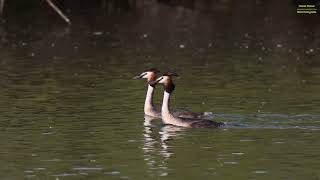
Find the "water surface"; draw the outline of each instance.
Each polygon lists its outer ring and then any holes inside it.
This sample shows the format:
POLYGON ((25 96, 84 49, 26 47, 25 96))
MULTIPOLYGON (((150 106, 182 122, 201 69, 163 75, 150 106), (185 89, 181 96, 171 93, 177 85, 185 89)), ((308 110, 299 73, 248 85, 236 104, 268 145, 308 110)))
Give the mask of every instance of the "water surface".
MULTIPOLYGON (((319 24, 301 25, 306 22, 290 11, 290 5, 286 10, 288 14, 279 19, 265 11, 253 18, 249 13, 238 17, 239 12, 221 19, 221 15, 229 10, 214 9, 209 12, 190 8, 147 3, 136 10, 108 16, 107 21, 101 25, 102 17, 98 16, 91 24, 83 17, 74 17, 78 22, 68 28, 59 24, 42 25, 47 21, 36 20, 30 25, 9 21, 1 26, 2 38, 0 57, 1 86, 0 91, 0 125, 1 133, 0 154, 1 174, 2 179, 223 179, 319 179, 320 97, 319 30, 319 24), (185 108, 197 111, 213 112, 216 120, 226 122, 229 126, 218 129, 187 129, 162 125, 158 119, 149 124, 144 120, 143 107, 146 90, 145 82, 131 79, 143 70, 151 67, 174 70, 181 76, 175 79, 176 87, 172 100, 172 108, 185 108), (250 22, 256 25, 254 29, 249 27, 250 22), (154 7, 141 11, 146 6, 154 7)), ((155 95, 155 103, 159 106, 162 96, 162 87, 158 86, 155 95)))

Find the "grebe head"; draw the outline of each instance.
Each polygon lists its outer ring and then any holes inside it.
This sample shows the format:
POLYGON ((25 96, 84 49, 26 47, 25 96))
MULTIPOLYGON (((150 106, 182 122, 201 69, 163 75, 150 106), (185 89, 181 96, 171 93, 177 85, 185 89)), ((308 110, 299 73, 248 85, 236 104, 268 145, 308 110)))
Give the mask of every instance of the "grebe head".
POLYGON ((154 81, 149 82, 149 84, 153 86, 159 83, 164 85, 164 87, 165 91, 169 93, 173 92, 173 91, 175 87, 174 83, 173 82, 173 76, 178 76, 178 74, 176 73, 168 72, 166 73, 165 73, 160 77, 154 81))
POLYGON ((147 82, 155 81, 157 79, 157 75, 160 71, 154 68, 149 68, 151 69, 148 69, 143 72, 139 75, 134 77, 133 79, 147 79, 147 82))

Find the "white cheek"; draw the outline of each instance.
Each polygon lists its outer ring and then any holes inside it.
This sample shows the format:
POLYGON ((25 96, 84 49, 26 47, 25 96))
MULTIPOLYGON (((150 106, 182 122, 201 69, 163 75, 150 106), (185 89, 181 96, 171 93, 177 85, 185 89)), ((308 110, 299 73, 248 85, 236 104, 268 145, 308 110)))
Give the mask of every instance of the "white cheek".
MULTIPOLYGON (((148 78, 150 75, 150 73, 146 73, 142 78, 148 78)), ((143 74, 144 74, 144 73, 143 72, 143 74)))
POLYGON ((165 81, 164 77, 163 79, 160 80, 159 83, 164 83, 165 81))

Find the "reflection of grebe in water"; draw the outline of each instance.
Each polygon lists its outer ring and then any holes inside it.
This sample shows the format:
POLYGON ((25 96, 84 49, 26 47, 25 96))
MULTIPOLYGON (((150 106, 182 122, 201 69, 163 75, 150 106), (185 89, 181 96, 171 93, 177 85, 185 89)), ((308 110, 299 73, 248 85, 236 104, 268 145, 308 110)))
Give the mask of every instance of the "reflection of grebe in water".
MULTIPOLYGON (((145 115, 151 116, 154 117, 161 118, 161 112, 154 107, 153 100, 153 96, 156 84, 157 83, 151 84, 149 83, 152 82, 156 80, 157 78, 157 74, 160 72, 156 69, 152 68, 145 71, 139 75, 134 77, 134 79, 147 79, 148 85, 147 93, 144 106, 144 111, 145 115)), ((193 118, 203 118, 208 119, 212 118, 212 114, 211 112, 197 113, 184 110, 180 110, 182 111, 177 111, 173 112, 174 115, 178 117, 193 118)))
POLYGON ((152 128, 154 128, 152 124, 152 121, 156 119, 158 118, 156 118, 151 116, 145 115, 144 120, 144 131, 143 136, 144 138, 143 149, 145 153, 151 151, 153 151, 155 148, 155 144, 157 143, 155 139, 152 134, 153 133, 152 128))
POLYGON ((160 132, 158 133, 162 136, 160 136, 161 144, 162 149, 160 153, 161 153, 163 157, 168 158, 170 158, 173 154, 174 153, 170 152, 170 146, 168 144, 169 141, 173 139, 173 138, 178 136, 183 135, 183 130, 184 132, 185 128, 179 127, 177 126, 167 125, 162 127, 160 132))
POLYGON ((169 174, 167 165, 168 161, 173 154, 170 150, 170 146, 168 144, 169 140, 184 133, 181 132, 186 128, 176 127, 178 126, 173 126, 167 125, 160 128, 159 134, 153 129, 158 128, 152 124, 152 121, 156 119, 156 118, 149 116, 145 116, 143 138, 143 147, 144 159, 149 167, 149 171, 153 171, 152 172, 156 171, 159 176, 165 176, 169 174), (159 137, 158 135, 160 135, 160 139, 159 137))
POLYGON ((156 118, 151 116, 145 115, 144 119, 144 123, 143 142, 143 148, 142 148, 144 156, 144 160, 145 160, 149 169, 149 172, 150 170, 152 175, 155 170, 159 169, 159 166, 157 160, 158 151, 157 148, 159 143, 158 142, 156 139, 157 135, 155 131, 152 130, 157 127, 153 126, 152 121, 158 119, 156 118))
POLYGON ((225 123, 210 121, 211 120, 199 119, 183 118, 175 116, 170 110, 169 105, 171 93, 174 91, 175 86, 173 83, 172 77, 178 75, 175 73, 166 73, 154 81, 148 83, 152 85, 159 83, 162 83, 164 86, 164 93, 162 106, 161 113, 161 117, 164 124, 169 124, 177 126, 186 127, 198 128, 209 127, 217 127, 225 125, 223 124, 225 123))

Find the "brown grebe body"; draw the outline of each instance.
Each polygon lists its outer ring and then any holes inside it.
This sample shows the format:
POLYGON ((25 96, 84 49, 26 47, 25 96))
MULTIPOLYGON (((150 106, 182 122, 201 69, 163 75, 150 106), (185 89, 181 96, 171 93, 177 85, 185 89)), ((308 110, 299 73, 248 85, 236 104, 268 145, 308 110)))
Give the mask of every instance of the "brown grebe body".
POLYGON ((211 121, 209 120, 203 119, 199 119, 183 118, 175 116, 170 110, 170 97, 175 87, 172 80, 172 76, 177 76, 177 74, 173 73, 166 73, 155 81, 151 82, 148 83, 152 85, 159 83, 165 84, 164 85, 164 92, 162 105, 161 112, 161 117, 164 124, 169 124, 177 126, 185 127, 200 128, 217 127, 225 125, 223 124, 225 123, 211 121))

